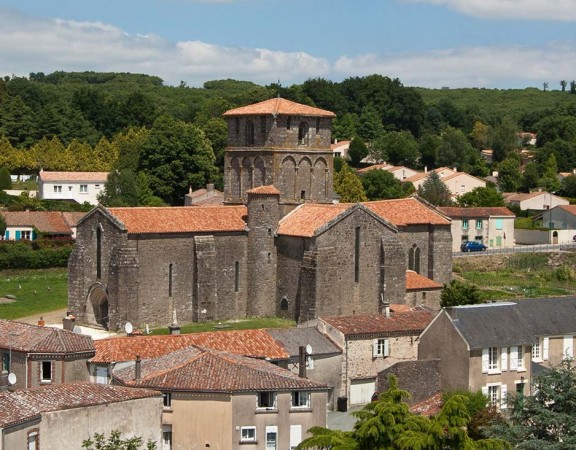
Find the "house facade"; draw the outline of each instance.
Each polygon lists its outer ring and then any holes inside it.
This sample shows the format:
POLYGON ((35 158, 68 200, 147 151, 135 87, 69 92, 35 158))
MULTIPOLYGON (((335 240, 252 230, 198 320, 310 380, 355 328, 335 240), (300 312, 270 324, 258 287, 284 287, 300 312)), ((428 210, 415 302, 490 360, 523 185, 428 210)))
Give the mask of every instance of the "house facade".
MULTIPOLYGON (((464 172, 459 172, 454 168, 441 167, 433 170, 446 185, 454 199, 479 187, 485 187, 486 183, 484 180, 477 178, 464 172)), ((425 171, 416 174, 402 180, 411 182, 417 190, 426 180, 431 172, 425 171)))
POLYGON ((65 213, 58 211, 2 211, 0 213, 4 219, 6 224, 6 229, 4 233, 4 240, 36 240, 39 232, 43 237, 55 239, 60 238, 69 238, 73 237, 72 223, 68 222, 74 213, 65 213))
POLYGON ((98 196, 103 192, 108 174, 107 172, 53 172, 41 170, 39 176, 39 187, 38 196, 40 199, 53 200, 71 200, 81 204, 86 202, 93 205, 98 205, 98 196))
POLYGON ((266 361, 195 347, 188 347, 155 359, 134 362, 133 366, 113 371, 113 382, 128 386, 151 388, 162 391, 164 396, 163 430, 165 443, 175 450, 209 447, 219 449, 253 449, 294 448, 307 436, 307 432, 312 426, 326 426, 326 405, 328 388, 324 385, 299 377, 291 372, 266 361))
POLYGON ((542 225, 550 229, 567 230, 576 230, 576 205, 559 205, 545 211, 541 215, 542 225))
POLYGON ((69 383, 76 381, 87 381, 89 377, 87 367, 87 361, 96 354, 92 337, 56 328, 31 325, 13 321, 0 319, 0 354, 2 365, 0 375, 0 390, 10 387, 17 389, 24 389, 44 385, 69 383), (14 374, 17 380, 15 384, 9 383, 8 376, 10 372, 14 374))
POLYGON ((453 252, 460 251, 460 244, 467 241, 476 241, 485 245, 489 248, 497 247, 500 248, 506 248, 513 247, 515 243, 514 225, 515 215, 508 208, 502 207, 473 207, 469 208, 449 207, 439 207, 438 210, 451 219, 451 224, 453 247, 453 252))
POLYGON ((562 205, 569 205, 569 201, 563 198, 547 192, 534 192, 530 193, 510 193, 504 194, 505 203, 519 207, 522 210, 534 210, 541 211, 550 209, 562 205))
POLYGON ((27 389, 0 392, 0 450, 80 449, 85 439, 93 438, 95 433, 100 433, 108 437, 113 430, 120 430, 122 438, 141 437, 144 444, 150 441, 155 443, 158 449, 163 449, 161 440, 162 396, 160 392, 143 389, 135 389, 117 386, 105 386, 85 382, 56 385, 48 385, 27 389))

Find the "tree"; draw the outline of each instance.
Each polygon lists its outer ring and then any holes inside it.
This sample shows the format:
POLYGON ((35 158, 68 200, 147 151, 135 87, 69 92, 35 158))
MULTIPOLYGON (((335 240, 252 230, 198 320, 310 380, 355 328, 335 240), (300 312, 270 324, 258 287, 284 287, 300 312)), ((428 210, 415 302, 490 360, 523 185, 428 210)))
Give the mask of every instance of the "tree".
POLYGON ((519 170, 519 165, 517 160, 513 158, 508 158, 502 161, 498 167, 498 187, 503 192, 517 192, 522 182, 522 176, 519 170))
POLYGON ((368 155, 368 149, 362 138, 356 136, 351 142, 349 147, 348 154, 349 159, 352 166, 357 167, 362 159, 368 155))
POLYGON ((393 131, 385 133, 372 144, 373 149, 372 154, 376 159, 389 162, 394 165, 405 165, 409 167, 415 167, 420 155, 417 141, 409 131, 393 131))
POLYGON ((477 187, 471 191, 460 196, 457 199, 459 206, 464 207, 503 207, 505 204, 503 197, 495 188, 489 187, 477 187))
POLYGON ((491 131, 490 126, 478 120, 474 124, 472 131, 469 135, 473 145, 477 150, 481 150, 486 148, 488 144, 489 138, 491 131))
POLYGON ((342 117, 338 116, 334 119, 332 130, 332 138, 340 140, 348 140, 357 135, 358 117, 356 114, 348 113, 344 113, 342 117))
POLYGON ((0 190, 4 190, 11 189, 12 187, 12 183, 11 179, 10 172, 7 167, 1 167, 0 170, 0 190))
POLYGON ((548 159, 544 167, 543 175, 538 182, 538 186, 544 190, 548 192, 554 193, 560 190, 561 184, 557 174, 558 170, 557 169, 556 158, 553 153, 548 159))
POLYGON ((568 84, 566 80, 562 80, 558 83, 560 83, 562 93, 563 92, 565 92, 567 85, 568 84))
POLYGON ((561 190, 560 192, 562 196, 573 198, 576 198, 576 175, 573 174, 566 177, 562 180, 561 190))
POLYGON ((393 174, 385 170, 371 170, 360 177, 365 193, 369 200, 378 200, 404 198, 414 192, 414 188, 411 182, 401 184, 400 180, 396 179, 393 174))
POLYGON ((358 136, 367 142, 372 142, 381 135, 384 131, 381 118, 375 108, 369 106, 362 111, 359 122, 356 128, 358 136))
POLYGON ((531 189, 537 187, 540 176, 538 164, 532 161, 527 164, 526 165, 522 174, 522 178, 521 189, 524 192, 530 192, 531 189))
POLYGON ((543 82, 543 91, 546 92, 549 86, 549 83, 547 82, 543 82))
POLYGON ((437 173, 433 171, 428 176, 424 182, 418 187, 417 192, 418 196, 436 206, 449 206, 453 204, 451 192, 443 181, 442 181, 437 173))
POLYGON ((112 430, 108 439, 105 438, 104 434, 96 433, 91 437, 83 441, 82 448, 89 450, 137 450, 144 448, 147 450, 157 450, 157 444, 150 440, 146 443, 146 447, 142 447, 142 437, 137 437, 122 439, 121 432, 117 430, 112 430))
POLYGON ((340 171, 334 174, 334 190, 340 197, 340 201, 344 203, 350 203, 368 201, 363 189, 362 183, 351 167, 344 162, 340 171))
POLYGON ((507 403, 509 412, 507 421, 500 421, 486 430, 487 435, 508 440, 516 449, 533 450, 566 450, 576 448, 576 415, 574 415, 574 406, 576 402, 576 368, 573 360, 567 359, 559 366, 543 372, 533 379, 532 388, 533 395, 527 396, 520 394, 509 393, 507 403))
POLYGON ((473 161, 477 152, 470 144, 467 137, 461 130, 451 127, 447 127, 445 131, 442 133, 440 146, 437 149, 436 164, 439 166, 444 166, 455 167, 459 170, 462 170, 473 161))
POLYGON ((440 137, 435 134, 431 133, 426 133, 422 135, 419 141, 420 165, 422 168, 426 167, 431 169, 437 167, 436 160, 437 152, 442 142, 440 137))
POLYGON ((492 132, 490 136, 490 144, 493 150, 493 160, 496 162, 500 162, 507 158, 508 154, 516 149, 517 145, 517 124, 509 117, 504 117, 501 121, 492 128, 492 132))
POLYGON ((464 305, 477 304, 483 303, 480 290, 475 286, 471 284, 458 281, 459 280, 452 280, 449 284, 445 284, 441 294, 441 306, 444 307, 464 305))
POLYGON ((466 408, 470 417, 470 421, 467 427, 468 435, 475 440, 480 440, 485 438, 483 431, 486 427, 490 425, 496 420, 502 419, 496 407, 489 404, 487 396, 482 393, 482 391, 473 392, 462 390, 458 390, 444 393, 441 399, 445 402, 455 395, 463 396, 467 398, 466 408))

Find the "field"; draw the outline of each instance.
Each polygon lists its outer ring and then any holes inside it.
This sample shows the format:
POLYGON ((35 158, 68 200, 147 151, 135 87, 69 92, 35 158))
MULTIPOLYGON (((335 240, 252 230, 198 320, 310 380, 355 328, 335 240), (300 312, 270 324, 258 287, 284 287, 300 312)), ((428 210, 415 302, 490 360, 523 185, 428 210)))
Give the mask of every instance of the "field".
POLYGON ((530 297, 544 297, 568 295, 576 295, 576 252, 562 252, 560 253, 521 253, 509 255, 497 255, 462 258, 455 258, 453 264, 454 278, 474 284, 481 290, 485 300, 499 300, 530 297))
POLYGON ((67 269, 54 269, 19 271, 0 271, 0 318, 7 319, 15 319, 36 314, 40 315, 43 313, 66 308, 67 304, 67 269))

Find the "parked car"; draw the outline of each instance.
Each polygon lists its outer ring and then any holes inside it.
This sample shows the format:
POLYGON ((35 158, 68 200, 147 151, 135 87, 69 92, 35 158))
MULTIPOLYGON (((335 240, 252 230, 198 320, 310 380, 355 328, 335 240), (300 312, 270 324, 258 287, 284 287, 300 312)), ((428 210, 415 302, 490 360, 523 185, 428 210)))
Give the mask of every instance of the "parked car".
POLYGON ((462 252, 481 251, 485 251, 488 247, 479 242, 475 241, 467 241, 462 243, 460 248, 462 252))

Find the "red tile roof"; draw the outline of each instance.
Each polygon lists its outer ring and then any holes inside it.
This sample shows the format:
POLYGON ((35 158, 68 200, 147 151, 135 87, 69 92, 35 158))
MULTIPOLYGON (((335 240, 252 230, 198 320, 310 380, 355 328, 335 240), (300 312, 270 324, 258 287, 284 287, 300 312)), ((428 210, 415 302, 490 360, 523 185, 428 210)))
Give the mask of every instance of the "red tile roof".
POLYGON ((307 203, 301 205, 280 220, 277 234, 281 235, 307 237, 312 237, 320 227, 335 219, 341 214, 354 205, 348 204, 317 204, 307 203))
POLYGON ((5 220, 7 226, 12 227, 24 226, 25 227, 33 227, 40 231, 40 232, 52 234, 71 234, 71 230, 69 224, 66 222, 65 217, 62 212, 56 211, 2 211, 1 213, 5 220))
POLYGON ((383 315, 361 315, 345 316, 321 317, 321 320, 336 328, 346 336, 356 336, 371 335, 375 334, 392 336, 397 335, 412 335, 421 333, 431 321, 435 315, 431 311, 421 310, 420 309, 403 312, 394 312, 387 318, 383 315))
POLYGON ((27 324, 9 320, 0 319, 0 348, 6 349, 10 348, 15 351, 31 353, 72 354, 85 353, 89 356, 95 353, 94 342, 90 336, 80 334, 52 327, 45 327, 27 324))
POLYGON ((442 392, 438 392, 429 398, 417 403, 410 406, 410 412, 427 417, 437 415, 441 410, 444 403, 442 398, 443 396, 442 392))
POLYGON ((12 425, 35 418, 46 412, 57 411, 90 406, 114 403, 131 400, 161 396, 161 392, 143 389, 135 389, 127 387, 98 384, 85 382, 48 385, 39 387, 11 392, 0 392, 0 428, 12 425))
POLYGON ((394 167, 386 163, 382 163, 384 164, 376 164, 362 168, 356 171, 358 173, 365 173, 369 172, 373 170, 379 170, 379 169, 384 170, 387 168, 389 168, 394 167))
POLYGON ((245 206, 199 206, 194 207, 150 207, 118 208, 107 208, 109 212, 124 224, 129 233, 139 234, 154 233, 216 232, 237 231, 245 230, 246 225, 244 218, 248 212, 245 206))
POLYGON ((67 224, 71 227, 76 226, 79 221, 88 213, 85 212, 64 212, 62 213, 67 224))
POLYGON ((438 210, 447 216, 454 219, 459 218, 487 218, 495 216, 502 216, 515 217, 515 214, 505 207, 471 207, 467 208, 453 207, 438 207, 438 210))
POLYGON ((337 149, 341 147, 345 147, 350 145, 351 141, 347 140, 345 141, 341 141, 334 143, 333 142, 330 146, 331 150, 333 150, 337 149))
POLYGON ((290 356, 281 345, 277 342, 263 329, 250 330, 226 331, 186 334, 167 336, 137 336, 97 340, 95 344, 96 354, 91 361, 95 363, 105 363, 134 360, 138 355, 144 359, 154 358, 193 345, 200 346, 256 358, 269 358, 273 360, 286 359, 290 356))
POLYGON ((449 225, 450 221, 445 218, 433 209, 427 206, 423 203, 415 198, 407 198, 403 199, 386 200, 362 203, 367 207, 383 219, 391 223, 396 226, 402 226, 420 224, 449 225))
POLYGON ((107 180, 108 172, 60 172, 40 171, 39 177, 41 181, 49 181, 72 182, 80 182, 84 181, 89 182, 98 182, 105 183, 107 180))
POLYGON ((406 273, 406 290, 420 290, 439 289, 444 288, 442 284, 432 280, 417 273, 413 271, 409 270, 406 273))
POLYGON ((576 215, 576 205, 560 205, 557 207, 573 215, 576 215))
POLYGON ((529 193, 512 193, 504 196, 507 202, 518 201, 518 202, 534 198, 539 196, 548 194, 550 195, 554 195, 547 192, 533 192, 529 193))
POLYGON ((173 390, 199 392, 224 392, 228 393, 241 392, 274 391, 298 389, 315 390, 325 390, 327 386, 301 377, 289 371, 267 361, 196 347, 188 347, 154 359, 142 361, 141 366, 141 379, 135 380, 134 366, 113 371, 113 378, 124 384, 132 386, 166 390, 173 390))
POLYGON ((258 115, 292 115, 309 116, 332 117, 336 117, 333 112, 302 104, 281 98, 273 98, 262 102, 233 109, 228 111, 223 114, 225 116, 258 115))
POLYGON ((281 193, 277 188, 272 185, 264 185, 266 186, 262 186, 251 189, 247 191, 248 194, 267 195, 280 195, 281 193))

